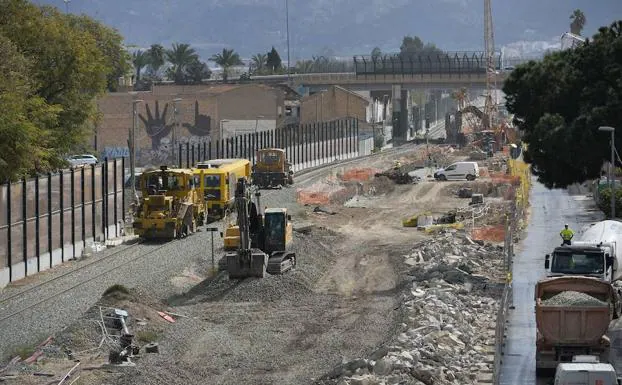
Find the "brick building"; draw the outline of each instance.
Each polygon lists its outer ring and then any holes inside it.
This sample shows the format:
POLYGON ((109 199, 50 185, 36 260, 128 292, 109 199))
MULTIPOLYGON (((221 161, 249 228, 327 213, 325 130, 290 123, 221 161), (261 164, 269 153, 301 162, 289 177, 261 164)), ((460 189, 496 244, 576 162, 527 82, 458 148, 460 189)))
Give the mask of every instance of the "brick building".
POLYGON ((136 132, 137 150, 137 165, 156 165, 165 162, 171 155, 173 143, 202 143, 211 139, 218 140, 221 136, 228 137, 238 134, 273 129, 283 122, 285 109, 285 95, 282 90, 258 84, 248 85, 208 85, 186 86, 167 85, 155 86, 151 91, 114 93, 107 94, 97 102, 101 117, 97 128, 95 147, 103 157, 115 157, 127 155, 128 151, 127 138, 132 125, 132 101, 137 98, 144 101, 137 104, 136 132))
POLYGON ((367 121, 367 111, 370 101, 366 98, 354 92, 339 86, 331 86, 328 90, 316 93, 302 98, 300 105, 301 123, 305 124, 314 122, 327 121, 349 117, 356 118, 363 121, 367 121))

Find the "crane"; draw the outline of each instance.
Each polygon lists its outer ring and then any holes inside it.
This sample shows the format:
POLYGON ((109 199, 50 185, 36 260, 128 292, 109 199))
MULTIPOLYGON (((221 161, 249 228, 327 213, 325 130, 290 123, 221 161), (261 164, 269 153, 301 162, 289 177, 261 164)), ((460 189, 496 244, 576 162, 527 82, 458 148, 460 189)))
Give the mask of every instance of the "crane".
POLYGON ((494 60, 494 35, 491 6, 491 0, 484 0, 484 36, 486 63, 486 90, 484 110, 484 114, 489 117, 489 123, 481 122, 484 124, 483 129, 486 130, 490 129, 494 121, 497 106, 496 93, 496 68, 494 60), (487 128, 486 124, 490 124, 487 128))

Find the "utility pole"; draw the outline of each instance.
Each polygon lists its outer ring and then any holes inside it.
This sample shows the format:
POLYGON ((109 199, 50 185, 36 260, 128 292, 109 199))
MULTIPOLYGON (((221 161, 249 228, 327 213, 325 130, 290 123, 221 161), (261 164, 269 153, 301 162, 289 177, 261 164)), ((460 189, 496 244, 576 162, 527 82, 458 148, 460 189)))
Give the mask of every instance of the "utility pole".
POLYGON ((611 145, 610 144, 611 151, 611 156, 609 168, 608 177, 610 186, 610 190, 611 220, 615 219, 615 205, 616 201, 615 186, 615 133, 615 128, 610 126, 600 126, 597 130, 611 133, 611 139, 610 137, 611 145))
POLYGON ((290 50, 289 29, 289 17, 288 4, 288 0, 285 0, 286 10, 286 29, 287 51, 287 77, 288 85, 291 85, 290 72, 290 50))
POLYGON ((136 134, 135 134, 137 123, 137 104, 144 101, 140 99, 136 99, 132 101, 132 128, 130 132, 129 144, 131 148, 130 149, 130 179, 131 185, 132 197, 135 201, 137 200, 136 187, 136 177, 135 173, 136 163, 135 156, 136 158, 136 134))
POLYGON ((67 15, 69 12, 69 3, 72 1, 70 0, 63 0, 63 1, 65 4, 65 8, 67 15))

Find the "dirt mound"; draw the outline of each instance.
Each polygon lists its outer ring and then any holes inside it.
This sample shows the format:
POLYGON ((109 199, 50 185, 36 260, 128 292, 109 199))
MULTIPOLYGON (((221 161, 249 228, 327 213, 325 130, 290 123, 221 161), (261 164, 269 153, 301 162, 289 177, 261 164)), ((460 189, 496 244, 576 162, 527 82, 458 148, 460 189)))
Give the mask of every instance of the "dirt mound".
POLYGON ((478 240, 491 242, 495 242, 499 243, 504 242, 506 233, 504 225, 499 225, 495 226, 486 226, 473 229, 471 235, 474 240, 478 240))

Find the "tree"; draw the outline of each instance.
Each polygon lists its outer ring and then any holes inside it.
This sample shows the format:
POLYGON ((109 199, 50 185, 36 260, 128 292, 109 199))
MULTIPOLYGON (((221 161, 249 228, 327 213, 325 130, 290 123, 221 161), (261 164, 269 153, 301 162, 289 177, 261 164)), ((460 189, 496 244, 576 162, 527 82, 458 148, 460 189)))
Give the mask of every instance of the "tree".
POLYGON ((432 55, 430 56, 443 54, 443 51, 439 49, 433 44, 429 43, 425 44, 417 35, 412 37, 407 35, 408 36, 404 36, 402 43, 400 47, 400 55, 403 56, 432 55))
POLYGON ((115 92, 118 88, 119 78, 125 76, 130 69, 130 57, 127 51, 123 46, 123 37, 119 34, 117 30, 110 28, 84 15, 77 16, 71 14, 66 16, 69 20, 71 27, 91 35, 95 39, 97 46, 103 55, 107 69, 107 74, 106 78, 108 91, 115 92))
POLYGON ((233 49, 229 49, 223 48, 222 52, 217 54, 213 55, 209 60, 214 62, 222 68, 223 72, 223 80, 226 81, 228 80, 229 71, 231 67, 235 66, 244 65, 238 54, 233 49))
POLYGON ((267 62, 267 54, 257 53, 259 54, 252 55, 250 72, 253 74, 260 74, 264 73, 266 68, 267 62))
POLYGON ((136 75, 135 78, 135 83, 136 85, 140 84, 141 79, 141 75, 142 69, 148 65, 149 61, 149 57, 147 53, 141 50, 137 50, 132 55, 132 63, 134 67, 136 75))
MULTIPOLYGON (((101 42, 92 34, 91 29, 76 25, 74 16, 62 14, 52 7, 38 7, 24 0, 0 0, 0 33, 10 40, 31 64, 29 74, 32 90, 39 98, 40 103, 33 104, 29 120, 45 131, 46 158, 37 171, 43 171, 66 165, 65 155, 85 143, 91 127, 98 116, 94 99, 106 91, 107 81, 115 70, 109 66, 111 62, 102 49, 101 42), (55 107, 58 115, 53 118, 47 118, 50 105, 55 107)), ((123 48, 119 46, 114 49, 120 52, 123 48)))
POLYGON ((49 134, 47 127, 55 125, 60 108, 48 105, 43 98, 35 94, 33 85, 30 76, 32 65, 23 55, 19 53, 17 47, 0 33, 0 72, 11 76, 0 76, 0 181, 4 182, 26 176, 32 170, 45 170, 49 168, 49 134))
POLYGON ((152 44, 147 52, 148 56, 148 66, 152 76, 156 77, 160 69, 165 63, 165 54, 166 52, 163 46, 159 44, 152 44))
POLYGON ((523 139, 528 145, 524 153, 525 160, 531 163, 532 172, 549 188, 561 187, 599 177, 603 162, 609 158, 609 136, 597 129, 603 125, 622 127, 622 88, 618 86, 622 67, 622 62, 617 58, 622 57, 622 21, 618 21, 607 28, 601 28, 591 41, 574 49, 556 52, 546 56, 542 62, 533 61, 519 66, 510 75, 504 86, 508 111, 515 114, 515 122, 524 133, 523 139))
POLYGON ((172 66, 168 74, 176 84, 185 84, 185 79, 184 72, 187 67, 199 59, 198 55, 193 48, 191 48, 189 44, 181 43, 174 43, 170 50, 165 51, 165 55, 168 62, 170 62, 172 66))
POLYGON ((279 54, 273 46, 271 50, 271 51, 267 53, 267 62, 266 60, 267 67, 272 73, 277 72, 280 68, 281 70, 282 62, 279 54))
POLYGON ((186 67, 185 72, 185 83, 190 84, 201 84, 204 79, 209 79, 211 76, 211 71, 205 62, 201 62, 201 61, 197 59, 186 67))
POLYGON ((571 15, 570 17, 571 21, 570 28, 571 33, 577 35, 581 35, 581 31, 582 31, 586 23, 586 18, 584 14, 581 10, 577 9, 575 9, 571 15))
POLYGON ((372 59, 377 59, 381 57, 382 56, 382 52, 380 48, 379 47, 375 47, 371 52, 371 55, 372 59))

